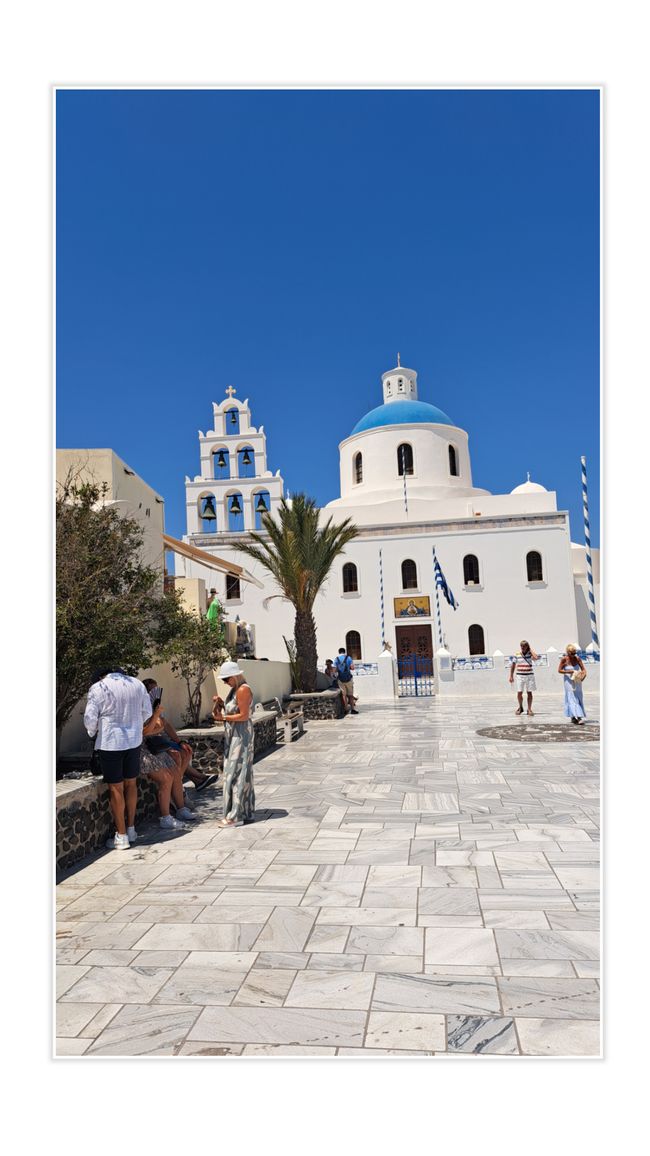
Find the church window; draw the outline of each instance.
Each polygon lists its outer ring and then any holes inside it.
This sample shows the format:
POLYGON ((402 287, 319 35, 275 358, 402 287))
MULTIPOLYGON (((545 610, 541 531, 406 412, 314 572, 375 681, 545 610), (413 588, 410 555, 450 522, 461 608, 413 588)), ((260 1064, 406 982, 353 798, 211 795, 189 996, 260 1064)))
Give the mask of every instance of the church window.
POLYGON ((403 392, 403 379, 399 378, 401 379, 398 379, 398 390, 399 392, 403 392))
POLYGON ((449 471, 451 476, 459 476, 457 453, 455 447, 450 444, 448 448, 449 456, 449 471))
POLYGON ((343 567, 343 593, 358 593, 358 577, 357 568, 354 563, 348 562, 343 567))
POLYGON ((251 478, 255 477, 255 454, 252 447, 246 446, 239 450, 237 454, 238 470, 238 476, 241 478, 251 478))
POLYGON ((399 446, 397 451, 398 471, 398 476, 413 475, 414 471, 413 466, 413 451, 410 444, 404 443, 399 446))
POLYGON ((232 408, 224 412, 225 422, 225 432, 228 434, 239 434, 240 430, 239 415, 239 410, 235 408, 232 408))
POLYGON ((543 575, 542 558, 540 553, 536 551, 532 551, 527 554, 526 562, 527 568, 527 578, 528 582, 539 582, 543 581, 543 575))
POLYGON ((212 462, 213 466, 212 475, 215 479, 226 479, 230 478, 230 455, 228 450, 224 448, 218 448, 212 451, 212 462))
POLYGON ((355 455, 354 462, 354 478, 355 484, 360 484, 363 480, 363 460, 362 455, 360 452, 355 455))
POLYGON ((346 632, 345 644, 347 653, 353 660, 360 661, 362 657, 361 644, 361 638, 359 632, 354 630, 346 632))
POLYGON ((231 532, 240 532, 244 530, 243 502, 241 493, 229 494, 226 501, 228 513, 228 530, 231 532))
POLYGON ((482 625, 474 624, 469 627, 468 633, 469 649, 469 655, 485 655, 485 644, 484 633, 482 625))
POLYGON ((410 559, 402 561, 401 571, 402 577, 402 586, 403 590, 414 589, 418 589, 418 583, 417 568, 415 562, 410 559))
POLYGON ((253 496, 254 525, 256 530, 263 530, 263 525, 262 519, 265 514, 270 513, 271 504, 269 491, 256 491, 253 496))
POLYGON ((201 522, 201 532, 206 533, 215 532, 217 528, 216 501, 214 494, 207 494, 199 498, 199 514, 201 522))
POLYGON ((471 554, 464 557, 463 562, 463 567, 464 581, 465 585, 480 585, 479 567, 478 558, 471 554))
POLYGON ((226 600, 239 600, 241 596, 240 579, 236 576, 227 573, 226 578, 226 600))

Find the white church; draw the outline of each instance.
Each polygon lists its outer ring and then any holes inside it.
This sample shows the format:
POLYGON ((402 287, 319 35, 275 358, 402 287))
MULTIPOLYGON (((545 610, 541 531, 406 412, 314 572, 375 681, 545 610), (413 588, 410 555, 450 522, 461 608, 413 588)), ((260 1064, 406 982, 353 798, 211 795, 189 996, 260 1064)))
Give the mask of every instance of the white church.
MULTIPOLYGON (((584 649, 591 642, 585 548, 571 541, 568 512, 557 509, 556 493, 529 479, 506 494, 494 494, 473 484, 468 434, 436 405, 418 398, 417 372, 399 365, 382 375, 383 402, 360 419, 340 446, 340 496, 326 505, 321 516, 341 521, 349 517, 360 532, 337 562, 314 607, 320 665, 343 645, 358 662, 375 663, 385 639, 398 659, 413 655, 431 659, 442 641, 453 658, 514 653, 521 638, 528 638, 536 651, 560 650, 573 639, 584 649), (441 597, 438 622, 433 550, 459 608, 455 610, 441 597)), ((215 587, 230 621, 238 619, 249 626, 257 659, 287 660, 283 636, 293 637, 293 609, 288 603, 268 597, 278 592, 269 574, 239 550, 249 531, 261 529, 262 514, 276 510, 285 491, 281 473, 268 470, 265 428, 254 428, 248 400, 240 401, 230 386, 223 401, 213 404, 213 429, 200 434, 200 473, 186 480, 187 543, 247 569, 262 583, 262 589, 232 576, 218 575, 193 559, 177 559, 186 577, 204 579, 207 588, 215 587)), ((592 551, 598 609, 599 555, 592 551)))

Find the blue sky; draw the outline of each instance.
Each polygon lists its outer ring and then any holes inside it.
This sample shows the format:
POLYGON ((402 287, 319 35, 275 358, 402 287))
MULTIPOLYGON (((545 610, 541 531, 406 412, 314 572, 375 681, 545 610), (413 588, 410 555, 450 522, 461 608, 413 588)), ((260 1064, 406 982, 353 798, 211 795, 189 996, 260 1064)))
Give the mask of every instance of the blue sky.
POLYGON ((419 398, 437 404, 469 433, 474 485, 505 493, 530 476, 558 494, 558 508, 570 510, 573 541, 582 539, 580 454, 588 459, 592 542, 599 543, 599 93, 595 91, 69 91, 57 92, 57 446, 112 448, 165 498, 167 530, 179 537, 184 531, 184 477, 199 472, 197 431, 211 427, 211 405, 230 383, 251 403, 254 424, 266 427, 270 469, 280 468, 289 491, 305 490, 323 504, 339 495, 338 445, 364 413, 381 402, 380 374, 393 366, 399 349, 403 364, 418 370, 419 398))

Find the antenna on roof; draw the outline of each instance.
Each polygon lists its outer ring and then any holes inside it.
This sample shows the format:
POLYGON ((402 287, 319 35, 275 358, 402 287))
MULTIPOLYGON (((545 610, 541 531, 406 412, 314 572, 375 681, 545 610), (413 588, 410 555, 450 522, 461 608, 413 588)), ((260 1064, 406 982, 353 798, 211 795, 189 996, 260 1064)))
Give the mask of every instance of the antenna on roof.
POLYGON ((398 351, 397 358, 397 366, 400 367, 401 367, 400 357, 400 353, 398 351))

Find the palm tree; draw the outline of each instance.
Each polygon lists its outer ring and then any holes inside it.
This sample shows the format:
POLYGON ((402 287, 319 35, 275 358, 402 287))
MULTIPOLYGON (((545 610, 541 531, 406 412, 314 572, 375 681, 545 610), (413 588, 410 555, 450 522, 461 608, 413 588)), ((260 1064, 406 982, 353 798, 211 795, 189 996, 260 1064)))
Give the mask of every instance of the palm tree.
POLYGON ((274 578, 281 593, 272 597, 282 597, 293 604, 295 611, 294 631, 298 664, 302 672, 303 690, 309 692, 315 690, 317 671, 316 629, 313 616, 313 606, 317 595, 327 578, 335 560, 358 534, 357 528, 347 519, 339 525, 333 525, 331 516, 323 526, 318 525, 320 513, 313 499, 299 492, 288 502, 283 498, 279 506, 277 520, 268 513, 262 515, 262 526, 266 534, 250 533, 250 542, 239 546, 242 551, 259 562, 274 578))

